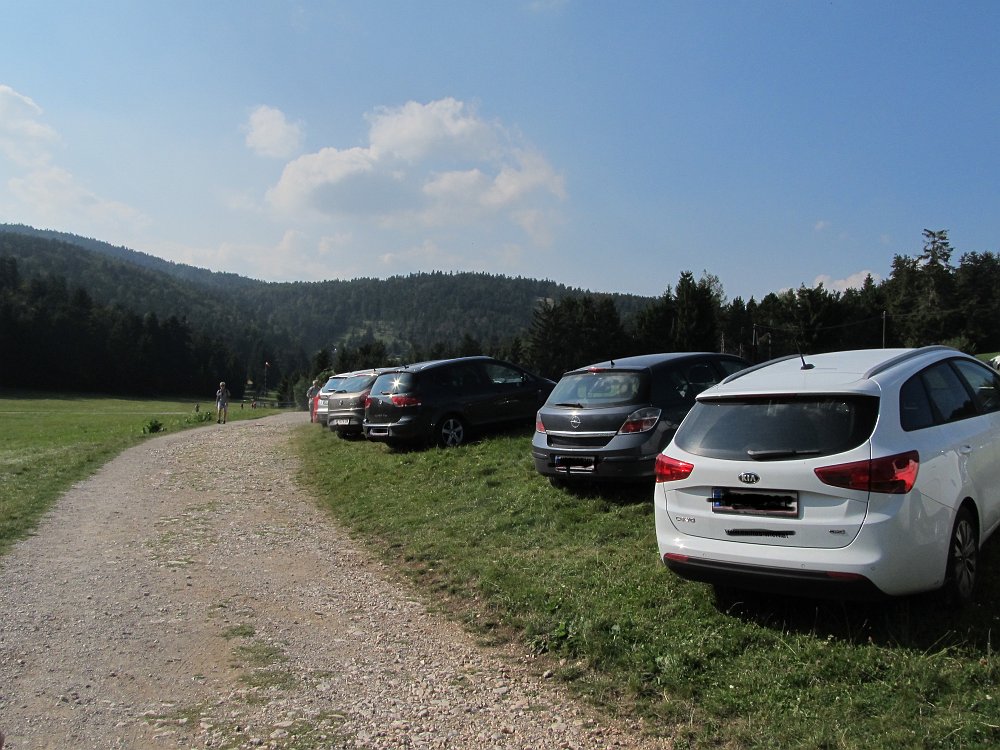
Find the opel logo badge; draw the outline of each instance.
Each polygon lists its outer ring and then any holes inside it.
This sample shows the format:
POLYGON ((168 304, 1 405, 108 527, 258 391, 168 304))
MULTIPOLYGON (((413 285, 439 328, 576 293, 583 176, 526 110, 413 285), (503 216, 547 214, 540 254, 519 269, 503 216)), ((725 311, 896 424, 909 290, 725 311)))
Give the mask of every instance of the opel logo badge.
POLYGON ((581 421, 578 415, 573 415, 570 420, 570 426, 576 429, 581 425, 581 421))
POLYGON ((739 481, 745 484, 755 484, 759 482, 760 478, 758 474, 751 472, 744 472, 738 475, 739 481))

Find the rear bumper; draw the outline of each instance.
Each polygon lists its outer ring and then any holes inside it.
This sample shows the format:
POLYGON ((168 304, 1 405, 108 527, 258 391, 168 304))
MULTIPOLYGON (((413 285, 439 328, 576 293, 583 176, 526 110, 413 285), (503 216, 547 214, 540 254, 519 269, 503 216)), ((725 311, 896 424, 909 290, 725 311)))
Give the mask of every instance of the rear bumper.
POLYGON ((742 589, 786 595, 859 600, 877 600, 887 598, 887 594, 879 589, 872 581, 861 575, 848 575, 818 571, 749 565, 688 557, 676 554, 668 554, 663 557, 663 562, 671 571, 688 580, 742 589))
POLYGON ((327 426, 334 431, 347 434, 360 434, 363 429, 363 416, 355 412, 331 411, 326 418, 327 426))
POLYGON ((567 478, 596 479, 644 480, 654 478, 655 454, 642 454, 638 448, 622 451, 608 451, 599 449, 585 450, 557 450, 532 445, 532 456, 536 470, 542 475, 567 478))
POLYGON ((427 435, 417 422, 411 419, 403 419, 393 423, 375 423, 363 422, 362 428, 366 439, 377 442, 400 442, 426 439, 427 435))
POLYGON ((856 537, 844 546, 797 546, 787 543, 769 543, 766 538, 718 539, 686 533, 680 529, 688 525, 697 526, 698 518, 680 511, 668 513, 666 485, 657 485, 654 491, 654 514, 660 560, 670 569, 685 578, 737 588, 818 596, 870 598, 871 588, 879 595, 903 596, 939 588, 944 582, 950 533, 954 511, 917 493, 904 496, 885 496, 870 504, 866 518, 856 537))

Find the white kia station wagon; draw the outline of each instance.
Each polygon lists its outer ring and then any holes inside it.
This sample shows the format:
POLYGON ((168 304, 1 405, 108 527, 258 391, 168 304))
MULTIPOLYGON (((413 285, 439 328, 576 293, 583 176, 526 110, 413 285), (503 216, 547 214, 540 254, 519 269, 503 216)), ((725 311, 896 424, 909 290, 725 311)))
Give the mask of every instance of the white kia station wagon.
POLYGON ((917 349, 864 350, 789 357, 748 368, 703 392, 656 463, 655 518, 660 559, 676 574, 719 587, 850 598, 909 594, 943 587, 953 601, 963 604, 973 597, 980 546, 1000 523, 1000 373, 973 358, 949 347, 934 346, 917 349))

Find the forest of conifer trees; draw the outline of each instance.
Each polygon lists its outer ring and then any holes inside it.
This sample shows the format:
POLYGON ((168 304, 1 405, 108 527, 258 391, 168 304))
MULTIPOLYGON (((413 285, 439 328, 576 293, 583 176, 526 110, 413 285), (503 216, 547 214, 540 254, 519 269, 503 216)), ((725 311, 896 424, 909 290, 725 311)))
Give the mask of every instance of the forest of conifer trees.
MULTIPOLYGON (((993 252, 963 254, 955 264, 947 231, 924 230, 921 253, 894 256, 890 276, 877 282, 869 276, 861 288, 839 292, 816 286, 770 293, 761 300, 726 299, 718 279, 707 273, 700 278, 687 271, 656 300, 569 291, 546 281, 553 296, 525 295, 516 302, 524 324, 511 317, 503 331, 495 325, 502 307, 512 305, 494 279, 473 273, 464 278, 430 273, 387 281, 361 280, 368 292, 357 296, 368 307, 329 306, 326 314, 320 302, 312 301, 313 313, 278 317, 262 289, 255 298, 241 285, 242 303, 178 314, 95 300, 89 289, 69 283, 63 275, 22 270, 23 261, 0 251, 0 387, 56 391, 195 397, 211 392, 220 379, 234 384, 261 383, 266 368, 271 387, 285 400, 296 401, 314 375, 409 361, 483 353, 515 361, 549 378, 586 363, 647 352, 708 350, 733 352, 756 362, 794 352, 812 353, 842 349, 948 344, 973 354, 1000 350, 1000 335, 994 323, 1000 313, 1000 258, 993 252), (416 312, 402 323, 390 316, 380 318, 379 284, 388 285, 416 312), (325 322, 354 315, 342 329, 351 333, 315 346, 325 322), (464 306, 466 313, 434 313, 433 300, 447 282, 450 304, 464 306), (461 301, 452 299, 464 283, 468 290, 461 301)), ((288 305, 291 290, 306 288, 286 284, 275 290, 288 305)))

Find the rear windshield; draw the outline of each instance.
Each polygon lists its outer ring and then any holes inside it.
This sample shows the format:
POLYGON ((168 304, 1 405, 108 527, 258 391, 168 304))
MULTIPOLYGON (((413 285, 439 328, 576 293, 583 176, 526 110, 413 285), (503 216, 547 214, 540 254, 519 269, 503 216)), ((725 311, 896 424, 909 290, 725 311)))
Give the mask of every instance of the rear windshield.
POLYGON ((558 383, 547 400, 547 405, 581 408, 623 405, 648 400, 648 374, 643 371, 595 371, 565 375, 558 383))
POLYGON ((335 386, 334 392, 341 393, 355 393, 366 390, 374 381, 376 376, 370 373, 346 378, 335 386))
POLYGON ((339 376, 335 376, 330 378, 321 388, 321 392, 329 392, 337 388, 339 388, 344 378, 339 376))
POLYGON ((824 395, 805 397, 780 397, 710 400, 696 403, 673 438, 680 448, 695 455, 736 460, 783 460, 837 454, 859 446, 872 435, 878 411, 878 398, 865 396, 824 395))
POLYGON ((409 393, 413 387, 413 373, 399 372, 381 374, 372 385, 372 393, 379 395, 391 395, 399 393, 409 393))

